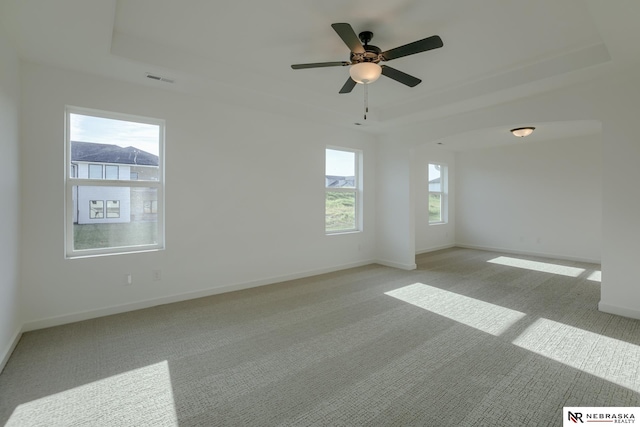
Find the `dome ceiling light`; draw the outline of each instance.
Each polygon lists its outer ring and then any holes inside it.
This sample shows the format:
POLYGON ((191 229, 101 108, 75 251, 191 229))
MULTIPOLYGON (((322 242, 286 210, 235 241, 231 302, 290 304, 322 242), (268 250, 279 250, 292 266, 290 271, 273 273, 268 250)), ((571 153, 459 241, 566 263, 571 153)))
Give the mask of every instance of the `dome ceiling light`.
POLYGON ((535 129, 535 127, 520 127, 522 128, 517 128, 511 129, 511 132, 514 136, 519 137, 525 137, 531 135, 535 129))

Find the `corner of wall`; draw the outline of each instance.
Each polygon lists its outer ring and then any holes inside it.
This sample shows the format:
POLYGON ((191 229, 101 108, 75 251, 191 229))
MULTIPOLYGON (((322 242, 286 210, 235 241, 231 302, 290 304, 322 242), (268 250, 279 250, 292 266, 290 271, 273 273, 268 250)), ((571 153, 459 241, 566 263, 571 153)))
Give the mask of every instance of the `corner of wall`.
POLYGON ((0 371, 4 368, 21 336, 22 326, 22 310, 20 280, 21 227, 21 178, 20 131, 21 109, 21 63, 16 51, 11 45, 2 28, 0 26, 0 118, 0 132, 3 136, 0 140, 2 155, 0 159, 0 185, 4 203, 0 208, 0 233, 4 237, 0 241, 0 309, 0 371))
POLYGON ((22 328, 19 328, 14 334, 13 338, 10 341, 8 345, 0 355, 0 374, 1 374, 15 349, 22 336, 22 328))

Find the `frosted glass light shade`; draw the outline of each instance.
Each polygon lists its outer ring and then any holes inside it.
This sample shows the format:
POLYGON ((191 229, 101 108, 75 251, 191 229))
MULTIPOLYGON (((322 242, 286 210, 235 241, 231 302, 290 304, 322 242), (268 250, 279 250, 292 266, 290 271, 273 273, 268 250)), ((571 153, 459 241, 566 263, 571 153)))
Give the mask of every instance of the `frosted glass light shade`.
POLYGON ((369 84, 376 81, 381 75, 382 69, 378 64, 370 62, 363 62, 356 64, 352 65, 349 70, 351 78, 356 82, 362 84, 369 84))
POLYGON ((536 127, 522 127, 524 128, 520 128, 512 129, 511 131, 514 136, 519 137, 524 137, 528 136, 532 134, 535 128, 536 127))

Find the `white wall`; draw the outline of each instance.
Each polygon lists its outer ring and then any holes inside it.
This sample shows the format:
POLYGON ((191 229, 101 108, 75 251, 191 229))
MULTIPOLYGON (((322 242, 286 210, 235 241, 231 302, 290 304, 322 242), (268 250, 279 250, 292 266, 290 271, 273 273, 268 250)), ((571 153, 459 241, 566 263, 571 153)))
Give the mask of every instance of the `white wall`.
POLYGON ((415 221, 413 183, 413 172, 411 166, 414 150, 394 143, 393 139, 381 138, 379 142, 376 184, 376 253, 377 263, 407 270, 415 269, 415 221))
POLYGON ((519 140, 519 145, 467 151, 457 153, 457 243, 461 245, 561 258, 600 262, 602 210, 602 157, 601 134, 595 134, 568 140, 559 140, 529 143, 527 139, 519 140))
POLYGON ((20 216, 20 194, 19 173, 20 157, 19 152, 20 86, 19 60, 0 27, 0 193, 2 200, 0 208, 0 372, 4 366, 20 331, 22 320, 21 316, 19 288, 20 216))
POLYGON ((45 326, 148 305, 218 292, 367 263, 374 259, 376 146, 368 143, 369 136, 354 130, 332 128, 266 113, 217 103, 213 100, 133 85, 25 62, 23 66, 23 164, 36 173, 23 173, 23 285, 27 329, 45 326), (63 251, 63 174, 63 115, 65 104, 166 119, 166 250, 157 252, 66 260, 63 251), (326 144, 364 150, 364 231, 360 233, 326 236, 324 232, 324 152, 326 144), (161 270, 161 281, 151 281, 154 269, 161 270), (130 272, 134 283, 124 287, 124 276, 130 272), (43 215, 41 206, 49 206, 50 210, 43 215))
POLYGON ((456 168, 454 152, 429 145, 423 145, 415 149, 413 166, 414 174, 415 210, 416 254, 454 246, 455 240, 456 222, 455 218, 456 206, 456 168), (447 181, 448 221, 443 224, 429 224, 428 213, 428 163, 439 163, 447 166, 447 181))
POLYGON ((640 112, 640 86, 637 79, 640 74, 640 64, 634 69, 630 69, 609 78, 603 83, 600 93, 594 94, 603 98, 602 107, 606 115, 603 127, 603 207, 602 290, 599 308, 604 311, 640 319, 640 290, 638 274, 638 262, 640 258, 640 189, 640 135, 636 129, 640 112))
MULTIPOLYGON (((640 238, 640 202, 636 187, 640 179, 640 140, 634 127, 640 114, 638 69, 610 73, 596 80, 517 101, 409 126, 380 144, 380 171, 375 172, 377 152, 360 133, 335 129, 199 99, 31 64, 23 64, 23 129, 22 164, 36 167, 40 174, 22 173, 23 265, 21 269, 27 327, 37 327, 114 311, 109 307, 136 308, 156 298, 160 301, 214 292, 235 285, 245 286, 362 263, 379 257, 409 268, 416 250, 415 192, 416 176, 412 175, 413 147, 451 135, 509 124, 594 119, 603 122, 602 145, 603 206, 602 253, 603 274, 601 310, 640 318, 640 289, 637 285, 637 249, 640 238), (63 260, 62 110, 68 104, 167 119, 167 251, 153 253, 72 260, 63 260), (365 227, 363 233, 325 237, 323 230, 323 164, 325 144, 364 149, 365 165, 365 227), (162 282, 151 282, 151 269, 162 269, 162 282), (133 287, 122 286, 124 274, 133 273, 133 287), (41 205, 52 206, 47 216, 40 213, 41 205)), ((10 95, 9 111, 18 103, 10 95)), ((17 248, 17 240, 2 249, 17 248)), ((10 314, 12 325, 20 316, 10 314)), ((8 293, 18 293, 12 284, 8 293)), ((17 224, 17 216, 8 223, 17 224)))

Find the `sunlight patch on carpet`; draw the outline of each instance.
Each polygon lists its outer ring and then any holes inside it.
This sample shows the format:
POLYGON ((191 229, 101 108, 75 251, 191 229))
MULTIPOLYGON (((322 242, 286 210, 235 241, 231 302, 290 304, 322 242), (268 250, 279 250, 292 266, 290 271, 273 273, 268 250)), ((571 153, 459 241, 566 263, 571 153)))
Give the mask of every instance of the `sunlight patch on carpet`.
POLYGON ((416 283, 384 293, 385 294, 424 309, 496 336, 503 334, 507 329, 524 317, 524 313, 448 291, 420 283, 416 283))
POLYGON ((640 393, 640 346, 561 323, 540 317, 512 342, 520 347, 606 380, 628 388, 640 393))
POLYGON ((533 261, 509 257, 503 256, 495 258, 487 261, 487 262, 506 266, 542 272, 572 277, 578 277, 585 272, 585 269, 543 262, 533 261))
POLYGON ((168 362, 164 361, 159 363, 123 373, 19 405, 13 412, 6 425, 7 427, 46 425, 132 426, 137 425, 178 426, 177 415, 174 402, 168 362))
POLYGON ((595 271, 591 273, 587 279, 588 280, 597 282, 601 282, 602 280, 602 275, 601 271, 595 271))

